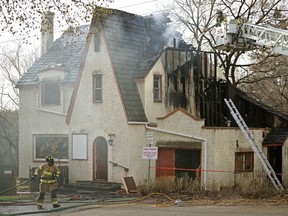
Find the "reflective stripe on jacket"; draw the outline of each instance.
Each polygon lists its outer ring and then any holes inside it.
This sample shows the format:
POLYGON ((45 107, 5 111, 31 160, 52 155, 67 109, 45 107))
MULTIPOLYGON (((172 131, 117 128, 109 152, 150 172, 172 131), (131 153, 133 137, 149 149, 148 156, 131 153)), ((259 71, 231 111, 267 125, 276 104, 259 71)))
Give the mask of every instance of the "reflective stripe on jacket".
POLYGON ((38 176, 41 172, 41 177, 40 175, 41 180, 40 181, 44 183, 55 183, 56 181, 55 177, 58 178, 60 174, 60 172, 56 165, 50 166, 45 163, 40 166, 35 170, 34 175, 38 176))

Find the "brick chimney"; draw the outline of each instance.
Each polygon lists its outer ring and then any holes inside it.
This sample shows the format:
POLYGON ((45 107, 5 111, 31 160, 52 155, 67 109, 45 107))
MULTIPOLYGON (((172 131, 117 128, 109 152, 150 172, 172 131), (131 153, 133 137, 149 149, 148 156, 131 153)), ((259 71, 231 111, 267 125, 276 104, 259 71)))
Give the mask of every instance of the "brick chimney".
POLYGON ((49 11, 42 14, 41 23, 41 56, 47 52, 49 48, 51 48, 53 44, 54 39, 53 36, 53 27, 54 17, 55 13, 50 11, 49 11))

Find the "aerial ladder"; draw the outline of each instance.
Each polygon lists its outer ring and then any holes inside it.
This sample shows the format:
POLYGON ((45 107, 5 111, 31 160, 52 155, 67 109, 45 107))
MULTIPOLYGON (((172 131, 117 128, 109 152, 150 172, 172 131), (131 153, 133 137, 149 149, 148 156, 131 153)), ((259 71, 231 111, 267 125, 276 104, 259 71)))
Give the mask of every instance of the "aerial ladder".
POLYGON ((229 23, 225 22, 216 30, 216 49, 218 49, 229 52, 234 51, 247 51, 261 48, 265 48, 270 50, 275 53, 282 54, 288 56, 288 30, 277 29, 270 27, 264 27, 262 26, 244 22, 242 19, 232 19, 229 23))
MULTIPOLYGON (((242 52, 263 48, 271 50, 272 52, 288 56, 288 31, 274 28, 270 27, 265 27, 248 23, 243 23, 241 19, 230 20, 229 24, 226 22, 219 27, 216 33, 216 47, 214 48, 221 50, 229 52, 233 52, 237 51, 242 52)), ((264 153, 263 154, 262 148, 256 141, 253 134, 249 129, 236 107, 231 99, 224 99, 226 104, 229 109, 232 116, 241 130, 256 155, 257 155, 263 166, 263 167, 275 188, 278 190, 283 191, 284 189, 281 183, 277 177, 273 169, 264 153)))

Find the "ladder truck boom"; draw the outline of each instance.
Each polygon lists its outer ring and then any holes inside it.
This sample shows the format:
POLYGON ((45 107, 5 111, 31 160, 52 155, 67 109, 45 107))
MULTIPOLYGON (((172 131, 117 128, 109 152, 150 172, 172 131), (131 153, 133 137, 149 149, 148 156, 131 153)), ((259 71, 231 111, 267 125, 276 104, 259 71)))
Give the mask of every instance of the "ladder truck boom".
POLYGON ((265 27, 248 23, 243 23, 239 20, 235 19, 236 20, 230 20, 230 22, 218 27, 218 33, 216 33, 216 48, 225 51, 247 51, 255 49, 264 48, 269 49, 273 52, 284 55, 288 56, 288 31, 286 30, 278 29, 270 27, 265 27))

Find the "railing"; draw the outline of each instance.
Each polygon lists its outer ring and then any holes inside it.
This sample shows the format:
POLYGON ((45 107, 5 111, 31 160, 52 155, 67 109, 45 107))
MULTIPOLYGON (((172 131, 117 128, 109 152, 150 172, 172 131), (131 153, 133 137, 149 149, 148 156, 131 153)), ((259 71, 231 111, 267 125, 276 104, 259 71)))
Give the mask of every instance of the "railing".
POLYGON ((115 162, 111 161, 108 162, 110 163, 115 167, 119 167, 123 168, 126 173, 129 171, 129 168, 123 166, 115 162))

